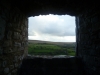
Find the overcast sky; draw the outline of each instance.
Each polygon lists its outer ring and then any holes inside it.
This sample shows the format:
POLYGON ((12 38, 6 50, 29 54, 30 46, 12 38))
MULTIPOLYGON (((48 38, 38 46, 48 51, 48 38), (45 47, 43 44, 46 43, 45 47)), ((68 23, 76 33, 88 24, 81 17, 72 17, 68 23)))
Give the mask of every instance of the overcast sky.
POLYGON ((74 16, 64 15, 55 15, 49 14, 51 15, 41 15, 33 17, 31 17, 30 16, 29 21, 28 36, 29 40, 42 40, 47 41, 62 42, 74 42, 76 41, 75 32, 75 18, 74 16))

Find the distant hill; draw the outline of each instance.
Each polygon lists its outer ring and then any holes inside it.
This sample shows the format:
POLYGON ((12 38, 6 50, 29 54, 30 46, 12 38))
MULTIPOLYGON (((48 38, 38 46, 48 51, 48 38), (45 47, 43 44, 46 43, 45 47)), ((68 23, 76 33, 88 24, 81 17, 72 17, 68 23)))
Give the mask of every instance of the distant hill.
POLYGON ((48 44, 52 44, 61 45, 65 46, 63 45, 70 45, 75 47, 75 42, 55 42, 47 41, 35 40, 28 40, 29 43, 37 44, 36 43, 40 44, 38 43, 43 44, 41 43, 45 44, 43 43, 48 44))

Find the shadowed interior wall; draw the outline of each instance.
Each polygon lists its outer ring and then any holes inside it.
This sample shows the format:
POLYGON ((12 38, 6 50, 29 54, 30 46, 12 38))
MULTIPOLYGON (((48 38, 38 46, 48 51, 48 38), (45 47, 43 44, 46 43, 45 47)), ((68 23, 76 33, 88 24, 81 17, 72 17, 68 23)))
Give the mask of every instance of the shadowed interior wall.
POLYGON ((83 60, 85 67, 86 72, 87 70, 88 75, 96 75, 100 74, 100 70, 99 72, 100 68, 100 13, 99 11, 95 9, 95 10, 93 9, 89 14, 89 11, 88 11, 82 15, 81 15, 78 17, 76 17, 77 31, 77 55, 82 58, 82 62, 83 60))
POLYGON ((27 49, 28 33, 28 21, 27 17, 16 8, 11 7, 7 2, 3 3, 0 3, 0 75, 16 75, 17 73, 17 71, 21 63, 23 58, 27 55, 27 49), (6 4, 4 5, 1 4, 6 4))

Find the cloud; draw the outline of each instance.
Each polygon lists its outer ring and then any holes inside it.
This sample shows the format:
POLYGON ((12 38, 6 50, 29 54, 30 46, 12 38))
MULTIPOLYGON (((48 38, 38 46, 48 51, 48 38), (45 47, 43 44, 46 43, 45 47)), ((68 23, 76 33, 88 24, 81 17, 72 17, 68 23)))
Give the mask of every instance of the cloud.
MULTIPOLYGON (((39 37, 43 36, 50 36, 48 37, 55 36, 56 38, 59 37, 63 37, 70 36, 75 37, 75 17, 70 16, 66 15, 60 15, 62 16, 54 15, 39 15, 41 16, 30 17, 29 20, 29 36, 39 36, 37 37, 41 36, 39 37)), ((42 37, 44 38, 46 37, 42 37)))
POLYGON ((61 37, 53 36, 51 37, 46 35, 44 36, 28 36, 29 40, 42 40, 47 41, 60 42, 76 42, 76 37, 74 36, 67 36, 61 37))

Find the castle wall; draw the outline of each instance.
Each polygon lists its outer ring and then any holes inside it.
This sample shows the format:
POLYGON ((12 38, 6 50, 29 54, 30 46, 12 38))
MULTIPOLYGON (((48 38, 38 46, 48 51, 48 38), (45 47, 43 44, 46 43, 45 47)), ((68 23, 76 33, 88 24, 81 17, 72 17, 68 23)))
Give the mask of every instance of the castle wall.
POLYGON ((77 56, 81 57, 83 62, 84 62, 85 67, 84 65, 86 71, 88 72, 86 73, 90 73, 87 75, 91 74, 89 75, 96 75, 97 73, 100 74, 100 70, 99 72, 100 68, 100 12, 98 10, 94 9, 92 10, 90 11, 92 12, 87 11, 87 12, 77 17, 76 18, 77 34, 77 56))
POLYGON ((18 68, 19 68, 23 58, 27 55, 27 49, 28 33, 28 20, 27 18, 21 11, 14 7, 14 8, 6 2, 1 3, 0 1, 0 75, 16 75, 18 70, 18 68), (4 4, 6 5, 3 5, 4 4))

